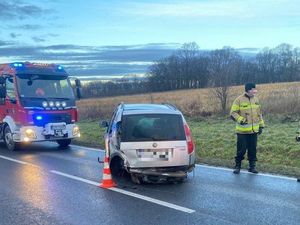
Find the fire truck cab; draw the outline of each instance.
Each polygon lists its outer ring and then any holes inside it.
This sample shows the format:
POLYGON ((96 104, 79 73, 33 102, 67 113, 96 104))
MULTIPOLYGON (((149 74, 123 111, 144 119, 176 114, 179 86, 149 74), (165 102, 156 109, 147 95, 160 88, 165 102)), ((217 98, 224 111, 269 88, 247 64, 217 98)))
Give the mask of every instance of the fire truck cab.
MULTIPOLYGON (((26 143, 45 141, 56 141, 62 147, 67 147, 73 138, 80 137, 79 127, 74 123, 77 122, 77 109, 75 104, 76 100, 71 85, 68 75, 62 66, 53 64, 47 64, 23 62, 6 64, 0 64, 0 136, 4 141, 9 150, 16 150, 20 148, 22 143, 26 143)), ((77 94, 80 99, 80 82, 78 79, 76 83, 77 94)))

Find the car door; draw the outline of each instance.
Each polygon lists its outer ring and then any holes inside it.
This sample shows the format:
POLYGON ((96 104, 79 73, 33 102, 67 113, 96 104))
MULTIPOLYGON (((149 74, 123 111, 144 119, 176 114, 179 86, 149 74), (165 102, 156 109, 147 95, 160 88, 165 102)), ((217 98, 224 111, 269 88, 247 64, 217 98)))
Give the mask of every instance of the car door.
POLYGON ((116 115, 118 110, 118 108, 116 108, 113 113, 108 127, 105 134, 105 139, 108 143, 107 142, 109 153, 110 154, 112 154, 116 149, 115 145, 113 143, 115 142, 111 139, 113 139, 113 133, 114 127, 116 123, 115 122, 116 115))
POLYGON ((6 98, 3 105, 1 105, 1 110, 0 110, 2 114, 1 117, 2 118, 4 119, 6 116, 10 116, 14 121, 17 121, 17 108, 16 91, 14 83, 15 83, 14 78, 11 76, 6 78, 6 84, 5 82, 6 88, 6 98))

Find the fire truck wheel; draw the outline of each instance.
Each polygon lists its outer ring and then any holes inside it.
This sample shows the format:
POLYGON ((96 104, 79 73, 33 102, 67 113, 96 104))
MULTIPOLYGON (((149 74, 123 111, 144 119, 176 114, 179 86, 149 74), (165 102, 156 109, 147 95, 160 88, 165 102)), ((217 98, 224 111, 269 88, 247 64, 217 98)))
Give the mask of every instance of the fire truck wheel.
POLYGON ((61 148, 65 148, 69 146, 71 142, 71 139, 65 139, 61 140, 57 140, 57 142, 61 148))
POLYGON ((6 146, 10 151, 14 151, 18 150, 20 144, 13 141, 12 134, 10 129, 9 126, 6 126, 4 132, 4 139, 6 146))

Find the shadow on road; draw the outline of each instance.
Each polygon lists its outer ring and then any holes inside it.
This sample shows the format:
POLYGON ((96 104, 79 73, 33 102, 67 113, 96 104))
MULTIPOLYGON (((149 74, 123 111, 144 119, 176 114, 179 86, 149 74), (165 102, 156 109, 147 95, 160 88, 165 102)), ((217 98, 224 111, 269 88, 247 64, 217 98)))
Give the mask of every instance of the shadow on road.
MULTIPOLYGON (((16 151, 14 151, 15 154, 20 155, 31 153, 30 154, 38 153, 57 152, 66 152, 66 153, 71 151, 71 146, 63 148, 53 142, 45 142, 47 143, 46 145, 44 141, 43 143, 34 143, 22 144, 20 148, 16 151)), ((4 142, 2 140, 0 143, 0 152, 10 152, 6 147, 4 142)))

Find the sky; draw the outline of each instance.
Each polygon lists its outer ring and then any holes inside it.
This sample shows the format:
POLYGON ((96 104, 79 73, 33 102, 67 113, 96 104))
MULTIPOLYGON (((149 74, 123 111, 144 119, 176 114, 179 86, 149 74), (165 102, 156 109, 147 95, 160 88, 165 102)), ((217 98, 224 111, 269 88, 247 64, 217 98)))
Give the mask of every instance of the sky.
POLYGON ((251 49, 256 51, 265 47, 273 48, 282 43, 287 43, 295 47, 300 47, 300 0, 175 0, 171 1, 151 0, 84 0, 0 0, 0 63, 19 61, 29 61, 59 63, 65 66, 72 75, 99 76, 105 76, 138 73, 145 73, 153 61, 169 56, 184 43, 196 42, 202 50, 211 50, 229 46, 238 49, 251 49))

